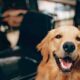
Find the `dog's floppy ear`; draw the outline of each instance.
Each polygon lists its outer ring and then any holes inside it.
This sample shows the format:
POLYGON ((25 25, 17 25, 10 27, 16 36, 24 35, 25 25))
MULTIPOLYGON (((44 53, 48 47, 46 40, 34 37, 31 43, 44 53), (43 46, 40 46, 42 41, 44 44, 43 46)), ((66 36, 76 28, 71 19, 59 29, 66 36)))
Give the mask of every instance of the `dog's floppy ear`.
POLYGON ((54 36, 55 32, 55 29, 50 31, 49 32, 45 38, 41 41, 42 42, 38 44, 37 47, 38 51, 41 51, 41 53, 43 57, 43 61, 46 62, 48 60, 49 54, 49 50, 48 46, 49 48, 49 43, 50 39, 54 36))

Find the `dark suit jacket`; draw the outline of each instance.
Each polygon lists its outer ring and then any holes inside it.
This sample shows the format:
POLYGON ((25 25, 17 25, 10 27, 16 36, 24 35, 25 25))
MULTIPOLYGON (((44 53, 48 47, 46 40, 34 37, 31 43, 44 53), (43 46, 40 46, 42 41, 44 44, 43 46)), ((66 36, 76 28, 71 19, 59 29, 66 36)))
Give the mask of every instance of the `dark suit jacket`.
POLYGON ((22 46, 26 48, 30 48, 29 49, 27 49, 31 51, 32 49, 32 51, 33 56, 32 54, 32 58, 35 54, 33 54, 34 52, 33 49, 35 49, 37 44, 40 43, 40 42, 46 35, 51 28, 51 19, 53 19, 49 16, 45 15, 41 13, 33 12, 28 12, 25 16, 24 14, 24 18, 21 26, 20 27, 20 33, 21 33, 18 45, 22 46))

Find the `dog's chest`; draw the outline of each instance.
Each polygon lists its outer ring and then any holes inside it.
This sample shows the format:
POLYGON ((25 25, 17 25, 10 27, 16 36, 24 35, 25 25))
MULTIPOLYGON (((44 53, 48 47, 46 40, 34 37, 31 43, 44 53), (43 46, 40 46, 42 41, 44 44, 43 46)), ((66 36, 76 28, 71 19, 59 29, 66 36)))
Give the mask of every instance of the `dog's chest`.
POLYGON ((56 74, 56 76, 49 79, 50 80, 80 80, 80 75, 78 74, 74 74, 76 73, 67 75, 62 74, 64 75, 56 74))

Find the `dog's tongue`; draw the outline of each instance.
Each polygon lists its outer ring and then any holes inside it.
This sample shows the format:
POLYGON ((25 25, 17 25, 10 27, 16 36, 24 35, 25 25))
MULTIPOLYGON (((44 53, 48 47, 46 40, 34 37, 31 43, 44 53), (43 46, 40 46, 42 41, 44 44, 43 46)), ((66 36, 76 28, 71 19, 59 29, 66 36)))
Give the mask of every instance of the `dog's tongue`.
POLYGON ((72 64, 71 63, 67 61, 66 63, 63 59, 62 61, 64 66, 68 66, 72 64))
POLYGON ((68 61, 62 60, 60 60, 61 66, 62 68, 66 69, 70 69, 72 65, 72 63, 68 61))

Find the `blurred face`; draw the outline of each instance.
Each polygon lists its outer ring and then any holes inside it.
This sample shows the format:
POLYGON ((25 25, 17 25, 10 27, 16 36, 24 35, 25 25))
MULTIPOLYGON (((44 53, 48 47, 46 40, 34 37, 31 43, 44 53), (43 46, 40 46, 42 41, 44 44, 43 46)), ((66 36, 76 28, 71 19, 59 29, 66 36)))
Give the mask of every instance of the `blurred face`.
POLYGON ((7 22, 10 27, 19 27, 23 19, 23 15, 18 16, 20 15, 18 14, 24 14, 28 11, 24 10, 9 10, 3 13, 3 17, 6 17, 2 20, 6 22, 7 22))
POLYGON ((10 27, 19 27, 23 19, 23 16, 10 16, 6 18, 5 17, 4 21, 7 22, 10 27))

